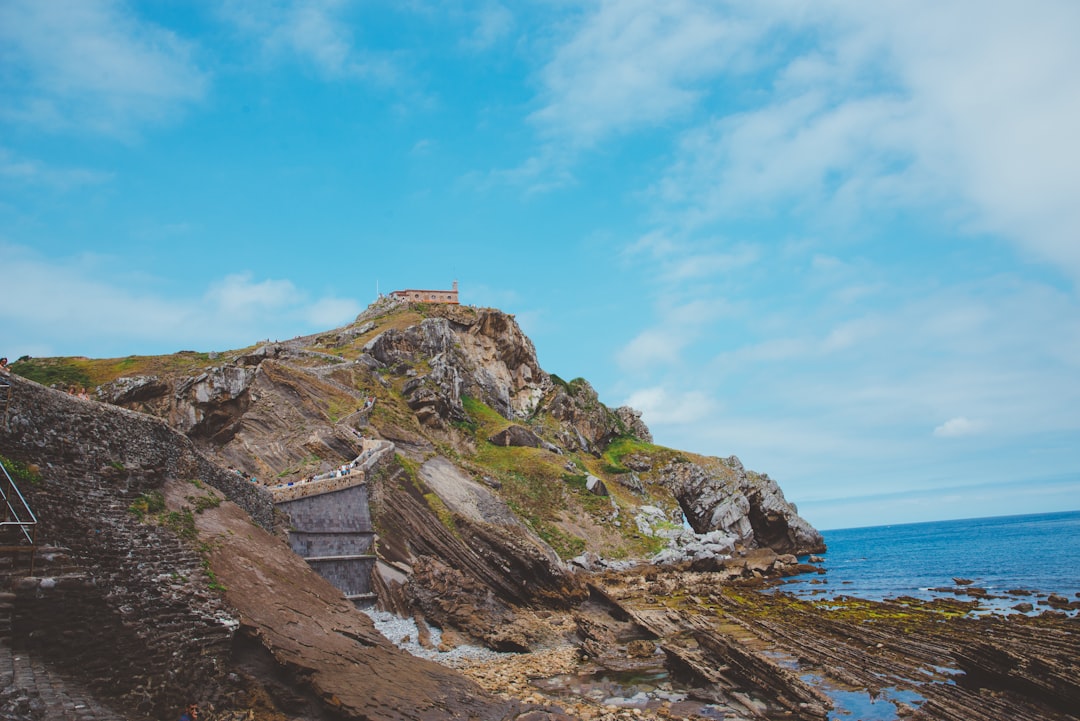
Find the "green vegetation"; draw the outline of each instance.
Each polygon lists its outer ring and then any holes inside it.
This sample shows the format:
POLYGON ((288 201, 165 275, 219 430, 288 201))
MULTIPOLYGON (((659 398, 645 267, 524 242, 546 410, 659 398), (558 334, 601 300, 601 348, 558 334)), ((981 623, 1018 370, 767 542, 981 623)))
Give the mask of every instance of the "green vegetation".
POLYGON ((416 462, 400 454, 395 454, 396 461, 400 465, 408 479, 412 482, 413 486, 422 492, 426 490, 422 482, 419 477, 419 467, 416 462))
POLYGON ((12 372, 45 385, 76 386, 83 388, 92 388, 115 380, 123 376, 142 375, 168 376, 173 375, 192 375, 222 362, 229 362, 253 350, 252 346, 223 354, 220 360, 211 359, 211 354, 191 351, 181 351, 175 354, 158 356, 132 356, 110 359, 91 359, 84 357, 35 358, 24 356, 11 364, 12 372))
POLYGON ((74 385, 83 388, 89 387, 93 384, 90 376, 80 362, 87 359, 66 358, 40 359, 24 357, 11 364, 10 368, 14 373, 47 386, 59 385, 65 387, 74 385))
POLYGON ((197 536, 192 509, 185 508, 178 511, 172 511, 164 512, 158 515, 159 523, 165 527, 171 530, 179 536, 187 540, 195 540, 197 536))
POLYGON ((454 515, 437 494, 433 492, 428 492, 423 494, 423 496, 429 508, 439 519, 443 526, 456 536, 460 537, 460 533, 457 527, 455 520, 454 515))
POLYGON ((561 479, 585 510, 596 516, 609 513, 611 509, 611 502, 608 497, 597 496, 587 489, 587 474, 571 474, 567 473, 562 475, 561 479))
POLYGON ((465 425, 478 440, 493 435, 507 426, 509 422, 493 409, 477 399, 463 394, 461 398, 462 404, 469 418, 465 425))
POLYGON ((211 494, 196 496, 187 496, 186 499, 193 505, 195 514, 201 514, 207 509, 219 507, 222 501, 220 497, 211 493, 211 494))
POLYGON ((19 461, 10 459, 4 456, 0 455, 0 461, 15 481, 31 485, 37 485, 41 480, 40 474, 33 468, 19 461))
POLYGON ((563 559, 573 558, 586 550, 585 540, 562 531, 552 523, 541 522, 534 525, 534 529, 543 540, 563 559))
POLYGON ((228 589, 220 583, 210 565, 209 559, 203 558, 202 563, 202 567, 208 581, 208 589, 222 593, 224 593, 228 589))
POLYGON ((130 505, 128 510, 133 514, 141 521, 148 516, 162 512, 165 508, 165 501, 162 492, 158 490, 154 490, 142 494, 130 505))
POLYGON ((667 450, 661 447, 641 441, 633 436, 625 435, 616 438, 611 442, 603 454, 604 472, 615 474, 627 473, 631 470, 622 464, 623 457, 634 453, 653 454, 667 450))

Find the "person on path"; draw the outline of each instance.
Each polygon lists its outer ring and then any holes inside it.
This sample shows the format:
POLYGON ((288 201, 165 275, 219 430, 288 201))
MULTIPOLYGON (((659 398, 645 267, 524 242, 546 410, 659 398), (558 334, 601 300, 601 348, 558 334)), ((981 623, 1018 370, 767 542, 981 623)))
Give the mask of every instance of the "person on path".
POLYGON ((189 704, 184 713, 180 716, 179 721, 198 721, 198 708, 197 704, 189 704))

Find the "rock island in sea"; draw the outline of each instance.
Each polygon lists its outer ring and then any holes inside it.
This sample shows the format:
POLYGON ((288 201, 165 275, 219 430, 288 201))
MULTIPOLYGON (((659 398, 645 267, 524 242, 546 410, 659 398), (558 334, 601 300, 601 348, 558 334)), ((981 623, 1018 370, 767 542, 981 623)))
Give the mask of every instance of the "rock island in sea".
POLYGON ((1064 613, 1015 618, 969 616, 970 605, 958 600, 818 601, 762 590, 772 579, 813 570, 799 559, 824 550, 822 536, 800 517, 773 480, 730 458, 710 458, 656 445, 636 410, 606 407, 585 379, 563 380, 540 369, 532 344, 509 314, 455 303, 387 296, 345 327, 306 337, 214 353, 183 352, 167 357, 19 359, 14 365, 0 438, 4 463, 34 516, 32 545, 11 540, 0 591, 0 712, 7 718, 164 719, 197 701, 205 718, 305 719, 828 718, 831 710, 869 718, 1066 719, 1080 707, 1075 619, 1064 613))

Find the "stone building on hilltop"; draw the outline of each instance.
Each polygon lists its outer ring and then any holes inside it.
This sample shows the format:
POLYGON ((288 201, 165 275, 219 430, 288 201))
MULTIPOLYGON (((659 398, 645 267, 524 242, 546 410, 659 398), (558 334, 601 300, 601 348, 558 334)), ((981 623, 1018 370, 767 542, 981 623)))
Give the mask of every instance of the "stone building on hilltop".
POLYGON ((393 291, 389 295, 394 298, 409 302, 431 302, 436 303, 459 304, 458 295, 458 283, 455 279, 451 290, 429 290, 409 289, 393 291))

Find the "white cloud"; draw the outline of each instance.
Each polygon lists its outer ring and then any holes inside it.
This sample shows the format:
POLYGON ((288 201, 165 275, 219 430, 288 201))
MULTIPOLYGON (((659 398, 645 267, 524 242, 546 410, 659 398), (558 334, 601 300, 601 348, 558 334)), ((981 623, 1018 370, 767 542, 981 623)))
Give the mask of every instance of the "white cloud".
POLYGON ((948 420, 934 429, 933 435, 940 438, 954 438, 974 435, 984 431, 985 425, 982 421, 972 420, 962 416, 958 416, 948 420))
POLYGON ((716 404, 704 394, 697 392, 671 393, 665 388, 659 386, 637 390, 631 393, 623 404, 641 411, 646 424, 667 424, 684 425, 698 422, 715 412, 716 404))
POLYGON ((648 0, 608 0, 586 14, 572 36, 554 52, 553 57, 541 72, 543 106, 531 116, 546 135, 565 139, 574 146, 586 147, 612 133, 645 127, 689 111, 707 90, 704 80, 732 63, 747 43, 747 36, 754 34, 745 23, 731 13, 724 15, 716 5, 677 0, 657 4, 648 0))
POLYGON ((746 5, 681 1, 665 3, 621 0, 592 5, 554 49, 540 74, 539 108, 531 117, 541 132, 540 170, 571 171, 577 152, 616 135, 663 125, 680 136, 673 161, 654 188, 658 214, 670 230, 694 230, 717 220, 774 215, 778 207, 827 224, 865 222, 895 210, 933 211, 943 229, 999 235, 1010 241, 1027 257, 1056 265, 1074 281, 1080 281, 1080 246, 1074 235, 1080 224, 1080 164, 1074 162, 1075 130, 1080 124, 1080 49, 1073 32, 1080 24, 1080 6, 1070 0, 1040 0, 1022 5, 958 0, 952 3, 838 0, 812 6, 791 2, 746 5))
POLYGON ((161 290, 167 285, 160 280, 116 275, 114 258, 87 256, 48 260, 25 248, 0 244, 0 257, 7 281, 4 291, 19 302, 0 304, 0 329, 9 357, 26 354, 122 355, 147 352, 171 352, 181 348, 220 349, 241 346, 260 338, 287 337, 350 322, 359 310, 356 301, 327 297, 314 299, 299 291, 290 280, 256 280, 249 274, 231 275, 211 283, 201 295, 167 296, 161 290))
POLYGON ((360 303, 353 299, 339 298, 324 298, 315 301, 305 310, 304 315, 307 321, 317 328, 331 328, 353 318, 363 309, 360 303))
POLYGON ((354 29, 361 27, 348 12, 351 6, 341 0, 280 0, 273 2, 258 0, 230 0, 222 9, 224 16, 243 32, 255 39, 270 57, 291 56, 309 64, 325 77, 331 79, 357 78, 391 83, 401 74, 390 55, 369 51, 356 41, 354 29))
MULTIPOLYGON (((866 492, 866 488, 907 487, 927 479, 978 477, 1005 479, 1078 467, 1074 440, 1080 423, 1080 308, 1075 295, 1009 274, 944 286, 894 275, 874 292, 872 305, 836 308, 826 287, 806 304, 800 295, 777 309, 775 295, 758 296, 751 286, 733 299, 739 313, 713 317, 695 328, 695 346, 680 345, 676 361, 625 369, 636 374, 623 381, 639 394, 631 404, 661 410, 646 419, 658 443, 714 455, 738 454, 748 466, 779 477, 792 498, 866 492), (685 393, 718 400, 714 409, 687 426, 670 409, 685 393), (712 360, 700 361, 707 350, 712 360)), ((833 280, 845 288, 846 276, 841 274, 833 280)))
POLYGON ((67 130, 75 128, 116 135, 127 135, 145 123, 166 121, 184 106, 202 99, 207 83, 207 75, 195 65, 193 46, 167 29, 139 20, 118 2, 91 0, 73 3, 51 3, 32 0, 12 0, 0 6, 0 62, 9 69, 2 75, 5 100, 0 116, 8 120, 67 130))
POLYGON ((620 366, 629 369, 643 369, 658 365, 674 365, 679 362, 680 351, 690 340, 682 329, 650 328, 641 332, 617 353, 617 360, 620 366))
POLYGON ((495 2, 489 2, 475 12, 473 16, 475 27, 471 35, 462 41, 464 45, 475 50, 484 50, 491 47, 508 36, 513 30, 515 26, 515 19, 513 13, 502 4, 495 2))
POLYGON ((5 178, 27 185, 47 186, 59 190, 66 190, 77 187, 105 183, 112 179, 113 174, 81 168, 54 167, 37 160, 18 156, 0 146, 0 178, 5 178))
POLYGON ((659 368, 672 368, 684 363, 683 353, 686 348, 701 338, 703 330, 718 318, 730 315, 732 310, 728 303, 722 299, 700 299, 680 304, 668 303, 664 305, 659 324, 642 331, 616 353, 616 360, 623 369, 634 372, 645 372, 659 368))
POLYGON ((206 298, 218 312, 226 314, 230 317, 249 318, 255 314, 269 312, 292 304, 297 295, 296 287, 289 280, 266 280, 259 282, 252 282, 251 273, 229 275, 212 285, 206 293, 206 298))
POLYGON ((717 113, 684 134, 678 157, 657 188, 663 202, 679 207, 688 226, 792 203, 802 213, 826 217, 866 218, 883 208, 939 208, 941 221, 965 230, 995 233, 1013 241, 1026 255, 1056 264, 1075 280, 1080 279, 1080 244, 1075 243, 1075 229, 1080 223, 1080 168, 1065 149, 1075 146, 1075 128, 1080 126, 1080 49, 1067 28, 1080 26, 1080 6, 1048 0, 1023 7, 974 3, 835 3, 818 17, 819 28, 799 28, 815 40, 814 49, 790 60, 780 80, 758 105, 736 113, 717 113))

